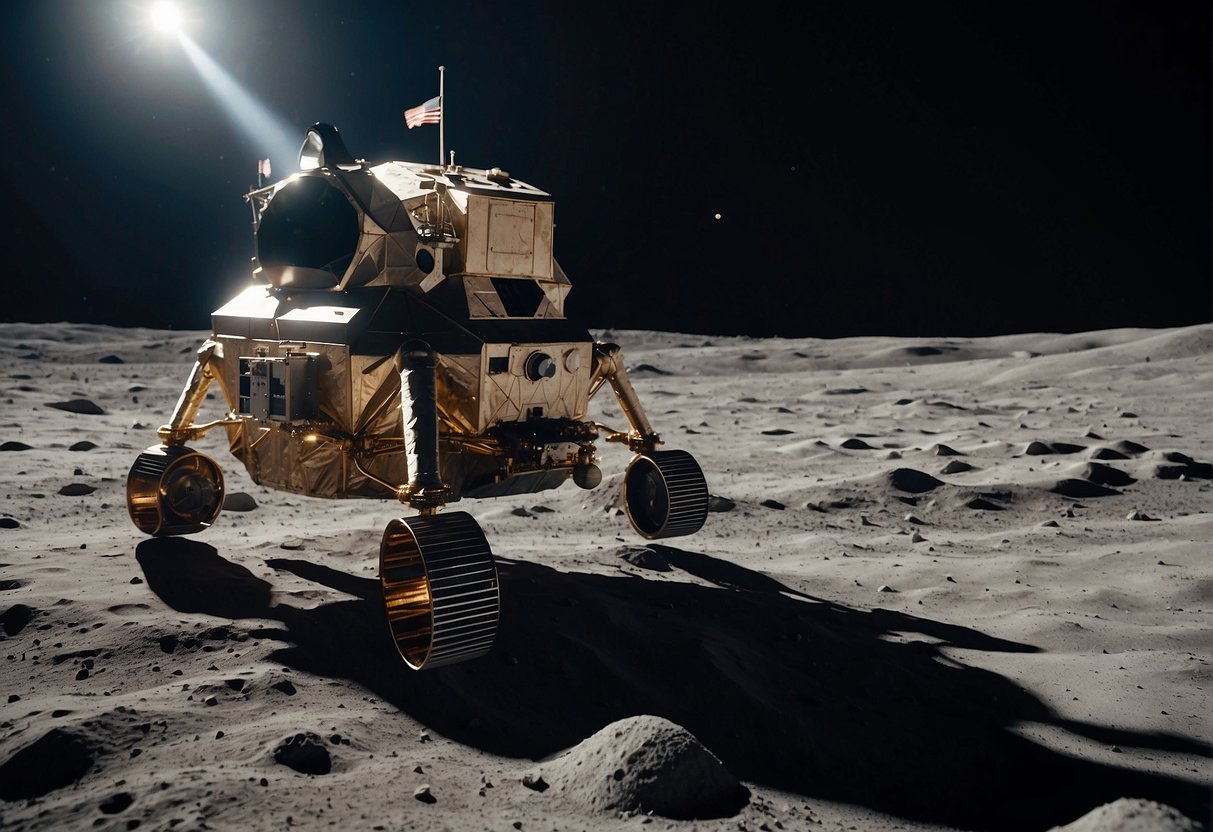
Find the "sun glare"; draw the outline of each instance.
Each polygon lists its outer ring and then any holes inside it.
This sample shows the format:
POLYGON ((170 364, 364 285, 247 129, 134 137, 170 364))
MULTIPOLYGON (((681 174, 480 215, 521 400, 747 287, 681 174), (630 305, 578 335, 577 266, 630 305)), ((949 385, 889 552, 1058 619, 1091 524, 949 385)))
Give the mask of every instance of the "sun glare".
POLYGON ((152 23, 157 30, 169 34, 174 34, 180 31, 182 23, 182 15, 178 7, 169 2, 158 2, 150 10, 152 23))

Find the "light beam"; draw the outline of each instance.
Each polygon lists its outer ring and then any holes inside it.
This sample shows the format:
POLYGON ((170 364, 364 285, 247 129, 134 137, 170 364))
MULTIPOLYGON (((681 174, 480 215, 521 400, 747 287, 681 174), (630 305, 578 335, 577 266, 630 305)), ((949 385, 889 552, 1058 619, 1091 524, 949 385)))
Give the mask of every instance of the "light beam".
POLYGON ((297 168, 297 158, 304 131, 290 125, 260 102, 237 82, 182 31, 178 30, 176 34, 185 52, 210 92, 235 126, 256 150, 257 157, 268 155, 272 162, 272 167, 278 170, 293 170, 297 168))

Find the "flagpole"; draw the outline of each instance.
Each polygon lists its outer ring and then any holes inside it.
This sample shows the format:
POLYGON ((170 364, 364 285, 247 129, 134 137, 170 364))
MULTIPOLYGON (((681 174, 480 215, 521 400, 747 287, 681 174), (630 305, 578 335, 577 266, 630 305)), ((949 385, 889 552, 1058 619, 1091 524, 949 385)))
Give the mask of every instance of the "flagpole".
POLYGON ((444 166, 445 147, 444 142, 444 115, 443 111, 444 99, 444 73, 445 67, 440 65, 438 68, 440 75, 439 110, 440 144, 439 165, 440 167, 444 166))

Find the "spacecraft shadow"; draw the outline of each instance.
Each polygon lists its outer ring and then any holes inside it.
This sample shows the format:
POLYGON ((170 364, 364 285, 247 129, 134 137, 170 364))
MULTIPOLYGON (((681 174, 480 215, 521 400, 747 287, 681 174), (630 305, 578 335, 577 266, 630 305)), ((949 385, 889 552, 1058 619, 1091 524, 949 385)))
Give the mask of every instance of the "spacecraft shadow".
POLYGON ((1023 647, 965 628, 889 611, 870 613, 837 604, 786 597, 768 576, 692 552, 667 553, 672 561, 708 565, 729 575, 731 587, 710 587, 679 581, 565 572, 518 560, 499 564, 504 606, 497 648, 483 660, 416 675, 389 661, 393 647, 377 636, 385 616, 372 582, 294 558, 275 567, 359 597, 303 609, 281 601, 271 606, 272 587, 205 544, 171 538, 140 543, 138 557, 153 591, 176 609, 250 621, 249 637, 283 641, 270 660, 306 673, 349 680, 448 739, 505 757, 539 761, 565 750, 614 720, 638 714, 660 715, 689 729, 740 779, 799 794, 861 805, 910 819, 974 830, 1045 830, 1126 794, 1153 799, 1197 817, 1207 815, 1209 794, 1199 783, 1117 767, 1054 751, 1015 730, 1026 722, 1055 726, 1099 743, 1193 754, 1204 753, 1192 739, 1061 719, 1039 699, 1004 676, 943 657, 940 644, 905 638, 906 633, 947 634, 946 645, 978 650, 1019 650, 1023 647), (208 591, 222 582, 229 594, 208 591))
POLYGON ((378 581, 372 579, 356 577, 338 570, 302 559, 292 558, 272 558, 265 561, 266 565, 274 569, 289 572, 301 578, 359 598, 365 601, 377 602, 380 598, 380 594, 378 581))

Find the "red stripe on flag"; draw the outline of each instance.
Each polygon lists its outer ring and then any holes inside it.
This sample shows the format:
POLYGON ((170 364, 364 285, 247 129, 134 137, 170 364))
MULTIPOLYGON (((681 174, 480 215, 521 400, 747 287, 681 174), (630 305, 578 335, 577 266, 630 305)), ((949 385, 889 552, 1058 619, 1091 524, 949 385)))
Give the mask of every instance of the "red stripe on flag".
POLYGON ((411 129, 422 124, 439 123, 441 119, 441 105, 439 97, 434 97, 423 103, 404 112, 404 116, 407 127, 411 129))

